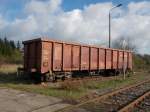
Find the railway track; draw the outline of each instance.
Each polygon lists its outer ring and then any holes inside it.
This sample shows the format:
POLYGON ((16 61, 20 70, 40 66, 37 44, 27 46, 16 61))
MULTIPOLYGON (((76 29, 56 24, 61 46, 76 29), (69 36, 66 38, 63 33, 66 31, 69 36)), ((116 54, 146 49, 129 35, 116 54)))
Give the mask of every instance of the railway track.
MULTIPOLYGON (((131 107, 133 108, 135 106, 134 104, 134 100, 135 102, 139 98, 143 99, 143 97, 146 97, 142 95, 148 94, 150 90, 150 80, 146 81, 133 85, 120 89, 117 90, 106 94, 95 98, 91 100, 89 100, 85 102, 80 103, 76 105, 71 106, 59 111, 60 112, 119 112, 128 112, 131 107)), ((137 101, 142 101, 140 100, 139 100, 137 101)))
POLYGON ((121 109, 120 112, 150 112, 150 91, 148 91, 148 92, 144 94, 140 97, 132 102, 128 105, 121 109))

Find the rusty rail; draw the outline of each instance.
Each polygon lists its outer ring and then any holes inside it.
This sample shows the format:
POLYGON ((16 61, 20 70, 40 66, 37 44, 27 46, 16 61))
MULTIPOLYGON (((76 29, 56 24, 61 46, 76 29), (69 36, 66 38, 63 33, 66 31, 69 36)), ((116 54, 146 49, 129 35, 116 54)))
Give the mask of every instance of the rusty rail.
POLYGON ((82 102, 76 105, 72 105, 68 107, 66 107, 63 109, 56 111, 57 112, 65 112, 65 111, 73 109, 88 103, 97 101, 102 100, 103 100, 118 93, 122 91, 127 90, 140 85, 145 83, 150 82, 150 80, 146 80, 146 81, 141 82, 133 85, 124 87, 113 91, 100 96, 93 99, 89 100, 85 102, 82 102))
POLYGON ((119 112, 128 112, 142 101, 148 96, 150 95, 150 91, 147 92, 132 102, 126 106, 119 110, 119 112))

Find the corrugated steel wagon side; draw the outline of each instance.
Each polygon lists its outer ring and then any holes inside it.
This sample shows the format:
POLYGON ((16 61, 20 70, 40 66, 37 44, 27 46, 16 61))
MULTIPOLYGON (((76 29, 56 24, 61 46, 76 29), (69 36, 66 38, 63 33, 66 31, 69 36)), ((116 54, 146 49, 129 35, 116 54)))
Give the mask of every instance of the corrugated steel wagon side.
POLYGON ((100 69, 99 68, 99 48, 94 47, 90 47, 90 70, 93 71, 100 69))
POLYGON ((106 62, 105 69, 107 70, 108 69, 112 69, 112 56, 113 58, 112 53, 112 49, 106 49, 106 62))
POLYGON ((37 39, 30 41, 22 43, 24 44, 24 70, 27 72, 36 72, 34 71, 39 72, 41 72, 41 65, 42 61, 41 63, 42 57, 41 58, 42 54, 41 56, 42 52, 42 44, 40 40, 38 39, 37 39))
POLYGON ((113 50, 112 53, 112 69, 118 69, 118 51, 117 50, 113 50))
POLYGON ((99 71, 118 70, 123 70, 124 65, 125 66, 127 70, 128 69, 132 70, 132 52, 123 50, 111 49, 105 48, 101 48, 94 46, 83 45, 71 43, 67 43, 59 41, 54 41, 46 39, 44 39, 38 38, 40 39, 35 39, 23 42, 24 46, 24 70, 29 73, 38 73, 45 77, 48 73, 48 76, 53 78, 57 75, 58 76, 64 76, 69 73, 80 72, 95 72, 99 73, 99 71))
POLYGON ((132 71, 133 67, 133 63, 132 58, 133 55, 132 52, 128 52, 128 62, 127 60, 128 65, 127 63, 128 67, 127 68, 132 71))

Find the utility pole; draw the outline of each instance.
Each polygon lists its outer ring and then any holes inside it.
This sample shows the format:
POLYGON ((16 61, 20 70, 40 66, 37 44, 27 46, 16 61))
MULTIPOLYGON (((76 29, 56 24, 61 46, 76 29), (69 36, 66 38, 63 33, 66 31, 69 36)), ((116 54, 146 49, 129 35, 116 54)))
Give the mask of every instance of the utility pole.
POLYGON ((118 4, 117 6, 112 7, 109 11, 109 49, 111 46, 111 11, 116 8, 122 6, 122 4, 118 4))

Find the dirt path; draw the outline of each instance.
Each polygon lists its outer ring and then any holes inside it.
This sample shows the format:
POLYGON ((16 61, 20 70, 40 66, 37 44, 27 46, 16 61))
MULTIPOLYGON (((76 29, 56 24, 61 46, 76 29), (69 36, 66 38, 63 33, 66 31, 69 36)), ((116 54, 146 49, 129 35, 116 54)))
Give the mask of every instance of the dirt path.
POLYGON ((63 103, 64 102, 60 99, 54 97, 50 97, 37 94, 33 93, 25 92, 17 90, 10 89, 6 88, 0 88, 0 111, 3 112, 53 112, 58 110, 67 106, 69 106, 69 104, 63 103))

